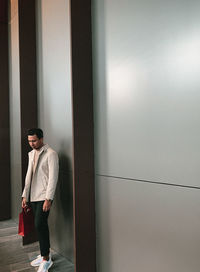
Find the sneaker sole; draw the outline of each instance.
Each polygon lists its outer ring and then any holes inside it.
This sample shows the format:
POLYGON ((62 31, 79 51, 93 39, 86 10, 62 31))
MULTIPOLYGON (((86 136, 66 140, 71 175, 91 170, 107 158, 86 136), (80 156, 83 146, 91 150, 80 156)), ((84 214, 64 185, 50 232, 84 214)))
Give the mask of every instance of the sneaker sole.
POLYGON ((31 264, 32 267, 39 267, 40 265, 41 264, 33 265, 31 264))

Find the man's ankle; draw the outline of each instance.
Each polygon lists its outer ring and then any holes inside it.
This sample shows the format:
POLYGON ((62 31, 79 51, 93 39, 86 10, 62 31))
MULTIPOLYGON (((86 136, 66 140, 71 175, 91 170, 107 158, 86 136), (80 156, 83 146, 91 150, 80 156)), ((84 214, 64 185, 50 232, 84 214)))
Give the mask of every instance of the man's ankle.
POLYGON ((48 261, 49 261, 49 255, 47 256, 43 256, 43 260, 48 261))

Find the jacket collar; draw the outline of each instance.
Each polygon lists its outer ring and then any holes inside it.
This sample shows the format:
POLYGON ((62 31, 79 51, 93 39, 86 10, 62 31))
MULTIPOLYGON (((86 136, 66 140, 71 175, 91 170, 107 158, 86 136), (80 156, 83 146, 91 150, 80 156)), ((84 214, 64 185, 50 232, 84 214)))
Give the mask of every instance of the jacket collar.
POLYGON ((45 151, 49 148, 48 144, 44 144, 40 150, 39 154, 40 154, 45 151))
MULTIPOLYGON (((44 144, 40 150, 39 151, 39 156, 49 148, 49 145, 48 144, 44 144)), ((32 156, 35 154, 36 150, 32 150, 30 153, 32 154, 32 156)))

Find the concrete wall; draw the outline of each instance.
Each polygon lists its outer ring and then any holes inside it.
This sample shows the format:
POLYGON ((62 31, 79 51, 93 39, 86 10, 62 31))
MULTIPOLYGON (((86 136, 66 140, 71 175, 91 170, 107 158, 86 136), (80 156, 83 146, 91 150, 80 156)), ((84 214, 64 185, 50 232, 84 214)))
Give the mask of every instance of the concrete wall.
POLYGON ((108 1, 96 0, 93 4, 93 45, 95 112, 95 138, 97 218, 97 259, 99 272, 130 272, 134 271, 143 272, 159 271, 184 272, 190 271, 195 272, 199 270, 200 230, 199 204, 200 194, 199 145, 200 131, 198 123, 200 111, 199 107, 200 95, 199 91, 200 83, 199 75, 200 61, 199 47, 200 43, 200 21, 198 13, 200 6, 199 2, 194 0, 189 2, 181 1, 126 0, 108 1))
POLYGON ((37 69, 38 75, 38 81, 39 125, 44 131, 44 141, 58 152, 60 161, 60 172, 58 186, 54 203, 50 215, 51 247, 66 257, 73 261, 73 217, 72 194, 72 120, 71 97, 71 69, 70 65, 71 61, 70 52, 70 32, 69 1, 65 0, 53 1, 55 0, 38 0, 36 8, 37 16, 37 59, 38 65, 37 69))
POLYGON ((18 215, 21 209, 21 194, 22 190, 21 169, 21 130, 20 107, 20 91, 19 68, 19 32, 18 9, 18 0, 12 0, 10 7, 9 30, 9 72, 10 76, 9 80, 10 84, 10 122, 11 154, 11 205, 11 214, 12 218, 18 221, 18 215))

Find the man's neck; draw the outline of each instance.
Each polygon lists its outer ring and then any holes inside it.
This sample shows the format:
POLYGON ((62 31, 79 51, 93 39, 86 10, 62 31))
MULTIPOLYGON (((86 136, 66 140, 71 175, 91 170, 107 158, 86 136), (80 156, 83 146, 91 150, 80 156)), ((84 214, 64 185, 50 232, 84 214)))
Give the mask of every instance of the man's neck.
POLYGON ((41 151, 41 150, 44 146, 44 144, 41 145, 41 146, 34 150, 38 151, 37 152, 41 151))

